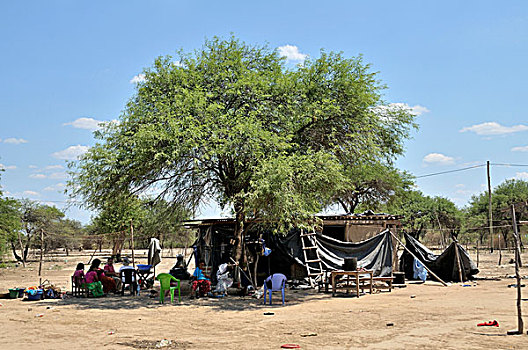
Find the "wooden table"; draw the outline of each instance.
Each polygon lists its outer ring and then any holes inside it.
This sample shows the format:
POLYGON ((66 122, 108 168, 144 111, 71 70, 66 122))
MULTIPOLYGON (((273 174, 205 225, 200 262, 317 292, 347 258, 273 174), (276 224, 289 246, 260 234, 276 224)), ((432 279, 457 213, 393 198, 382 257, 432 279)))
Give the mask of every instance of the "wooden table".
POLYGON ((356 295, 359 299, 359 293, 361 288, 362 290, 367 286, 360 284, 364 282, 369 282, 368 286, 370 290, 370 294, 372 294, 373 288, 373 270, 355 271, 336 271, 331 271, 332 285, 332 296, 335 296, 335 292, 339 289, 340 290, 346 290, 347 294, 352 288, 356 290, 356 295), (337 287, 337 281, 340 276, 346 276, 345 285, 341 287, 337 287), (355 288, 353 286, 350 282, 355 282, 355 288), (363 275, 366 275, 366 277, 359 277, 363 275), (349 278, 353 275, 353 279, 349 278))

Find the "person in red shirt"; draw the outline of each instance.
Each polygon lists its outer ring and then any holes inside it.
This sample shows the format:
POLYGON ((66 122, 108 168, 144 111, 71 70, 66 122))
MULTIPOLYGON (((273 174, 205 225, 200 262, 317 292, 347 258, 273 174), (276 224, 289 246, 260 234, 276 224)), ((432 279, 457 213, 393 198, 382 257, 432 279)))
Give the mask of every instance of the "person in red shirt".
POLYGON ((115 282, 116 286, 116 290, 119 291, 121 288, 122 281, 119 277, 119 274, 117 274, 113 265, 113 258, 109 257, 107 261, 107 263, 104 267, 104 272, 105 276, 112 278, 115 282))

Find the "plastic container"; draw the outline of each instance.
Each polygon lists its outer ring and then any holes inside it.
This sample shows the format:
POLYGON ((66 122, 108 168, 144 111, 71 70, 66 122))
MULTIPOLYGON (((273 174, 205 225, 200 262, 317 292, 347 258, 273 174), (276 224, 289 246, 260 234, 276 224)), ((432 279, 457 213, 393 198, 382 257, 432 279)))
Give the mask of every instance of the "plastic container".
POLYGON ((33 301, 41 300, 44 292, 42 289, 38 289, 34 290, 30 290, 26 292, 28 300, 33 301))
POLYGON ((18 291, 18 296, 19 298, 23 298, 24 296, 25 288, 19 288, 18 291))
POLYGON ((145 271, 149 271, 151 269, 152 265, 141 264, 137 264, 137 266, 138 270, 145 271))
POLYGON ((18 297, 19 289, 17 288, 10 288, 9 291, 9 298, 12 299, 16 299, 18 297))

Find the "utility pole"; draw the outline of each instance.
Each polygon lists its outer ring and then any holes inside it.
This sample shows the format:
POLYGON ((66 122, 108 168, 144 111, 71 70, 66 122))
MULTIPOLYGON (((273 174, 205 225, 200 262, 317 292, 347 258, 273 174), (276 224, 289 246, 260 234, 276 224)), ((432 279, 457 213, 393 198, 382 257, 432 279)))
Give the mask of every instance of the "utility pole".
POLYGON ((488 194, 488 201, 489 213, 488 217, 489 221, 489 233, 490 239, 489 237, 490 247, 490 253, 493 253, 493 233, 492 212, 492 200, 491 189, 490 168, 490 163, 491 162, 487 161, 487 174, 488 194))
POLYGON ((519 269, 520 261, 520 247, 519 236, 517 230, 517 226, 515 212, 515 206, 516 205, 512 204, 512 222, 513 228, 516 247, 515 252, 515 270, 517 285, 517 300, 516 304, 517 308, 518 328, 516 333, 508 332, 510 334, 523 334, 523 328, 522 309, 521 302, 522 298, 521 293, 521 278, 519 269))

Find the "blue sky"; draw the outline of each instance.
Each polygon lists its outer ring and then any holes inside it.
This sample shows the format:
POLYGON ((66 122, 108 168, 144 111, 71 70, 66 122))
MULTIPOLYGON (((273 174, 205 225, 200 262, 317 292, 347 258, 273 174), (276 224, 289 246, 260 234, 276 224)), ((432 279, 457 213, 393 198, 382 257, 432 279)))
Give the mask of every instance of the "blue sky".
MULTIPOLYGON (((421 175, 486 163, 528 164, 528 115, 526 111, 528 71, 528 1, 331 1, 324 4, 319 1, 264 1, 253 4, 247 1, 201 2, 189 1, 38 1, 12 2, 2 1, 0 5, 0 53, 1 80, 0 89, 0 162, 5 170, 0 183, 5 194, 19 198, 25 197, 64 208, 65 162, 86 150, 93 142, 94 121, 108 121, 118 118, 126 102, 134 93, 134 78, 158 56, 172 54, 179 48, 190 51, 201 46, 205 38, 234 35, 249 43, 268 44, 273 48, 281 48, 294 65, 305 55, 317 57, 320 49, 343 52, 347 56, 363 55, 388 88, 384 97, 387 103, 404 103, 417 112, 420 128, 406 144, 406 154, 396 162, 400 168, 421 175)), ((446 196, 462 207, 472 195, 482 191, 486 182, 485 167, 461 172, 417 179, 417 185, 425 194, 446 196)), ((492 184, 496 185, 508 178, 528 178, 528 167, 492 166, 492 184)), ((89 221, 90 213, 69 207, 68 215, 85 223, 89 221)), ((206 208, 203 215, 213 215, 214 208, 206 208)))

